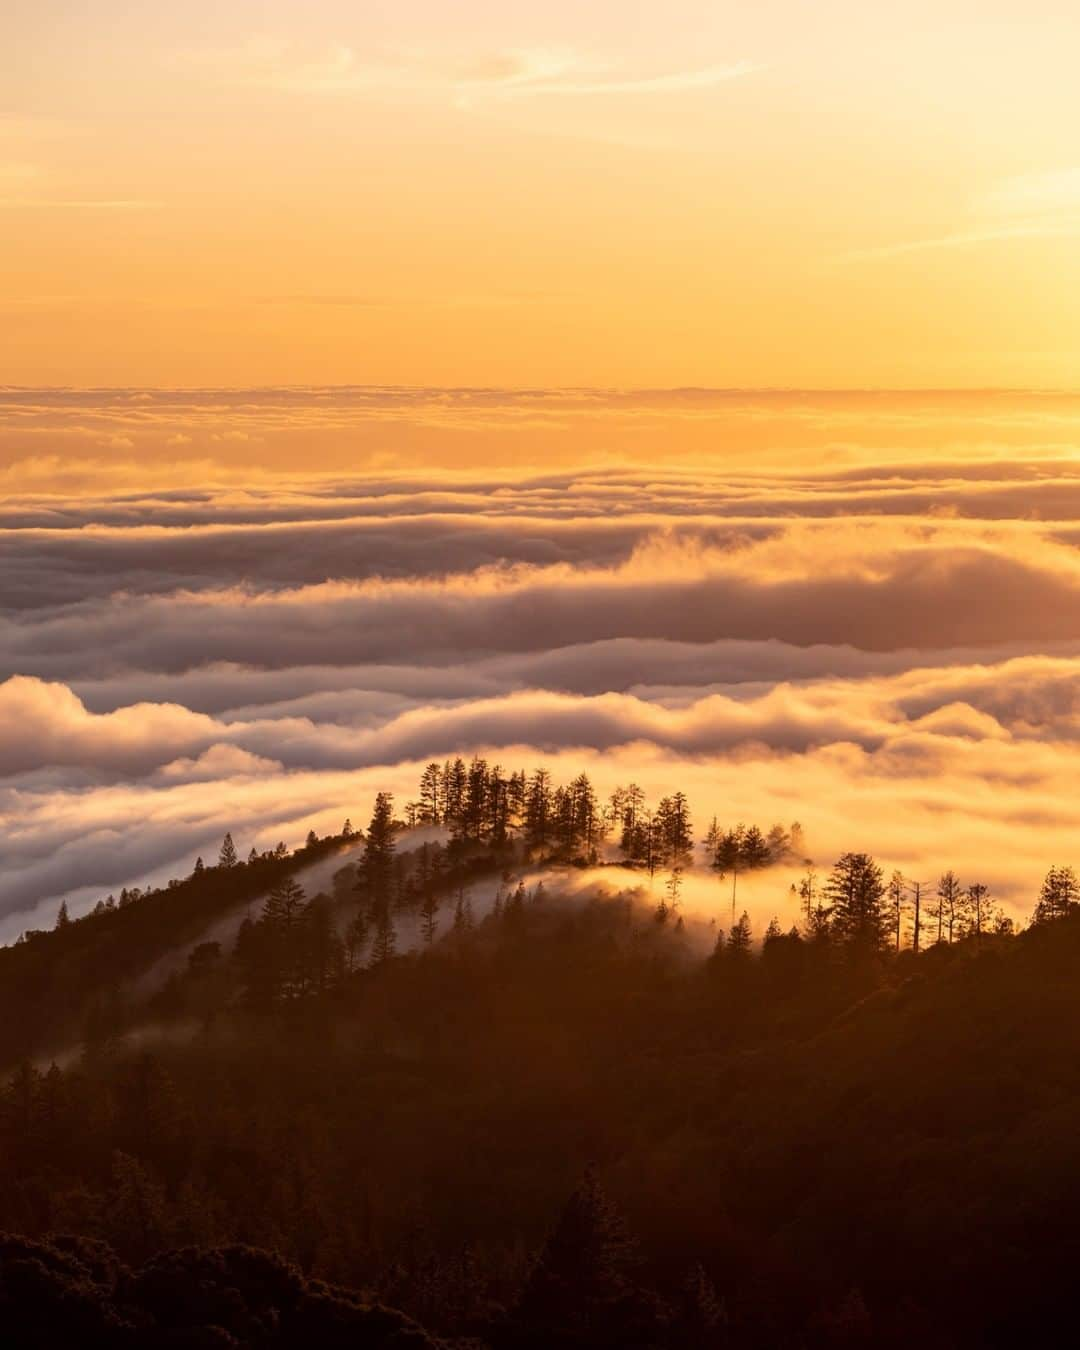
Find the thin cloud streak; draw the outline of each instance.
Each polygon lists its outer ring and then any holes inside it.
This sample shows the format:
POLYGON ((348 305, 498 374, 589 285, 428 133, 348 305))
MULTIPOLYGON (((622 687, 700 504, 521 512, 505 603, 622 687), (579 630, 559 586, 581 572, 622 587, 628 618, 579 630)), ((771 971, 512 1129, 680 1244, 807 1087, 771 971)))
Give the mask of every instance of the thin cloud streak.
MULTIPOLYGON (((495 86, 499 96, 509 98, 570 95, 577 96, 653 94, 675 93, 710 88, 757 72, 765 68, 762 64, 748 61, 740 61, 732 64, 707 67, 702 69, 635 78, 605 80, 544 80, 513 82, 495 86)), ((474 86, 465 86, 469 90, 475 92, 474 86)))
POLYGON ((836 256, 832 262, 843 264, 878 261, 920 252, 955 249, 1020 239, 1049 238, 1066 238, 1080 235, 1080 217, 1068 220, 1036 219, 967 230, 934 237, 903 241, 850 251, 836 256))
POLYGON ((448 97, 459 106, 486 100, 558 96, 590 97, 675 94, 712 88, 763 70, 763 65, 746 59, 691 69, 629 75, 590 61, 573 51, 514 50, 475 62, 465 74, 456 73, 423 56, 411 62, 362 62, 352 47, 338 43, 313 59, 304 59, 289 42, 263 37, 232 51, 189 53, 188 61, 218 70, 225 79, 291 93, 339 95, 431 95, 448 97))

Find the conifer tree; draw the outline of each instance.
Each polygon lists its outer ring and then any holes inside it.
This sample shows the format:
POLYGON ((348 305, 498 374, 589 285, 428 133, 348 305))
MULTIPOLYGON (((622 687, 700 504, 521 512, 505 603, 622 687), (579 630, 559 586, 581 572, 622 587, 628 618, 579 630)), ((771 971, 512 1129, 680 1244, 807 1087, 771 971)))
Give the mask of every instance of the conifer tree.
POLYGON ((369 965, 373 968, 383 965, 396 955, 396 946, 397 940, 395 928, 389 912, 385 909, 377 917, 369 965))
POLYGON ((219 855, 219 866, 223 868, 232 868, 238 864, 238 855, 231 834, 227 832, 223 840, 219 855))
POLYGON ((376 797, 373 812, 367 833, 360 868, 361 883, 367 888, 373 907, 386 907, 390 904, 394 858, 396 850, 392 795, 381 791, 376 797))
POLYGON ((433 890, 429 890, 424 894, 420 910, 420 922, 421 932, 425 943, 429 946, 433 943, 438 926, 438 914, 440 906, 438 898, 433 890))
POLYGON ((462 887, 457 893, 453 923, 453 928, 456 933, 462 934, 471 930, 473 926, 473 919, 471 901, 462 887))
POLYGON ((921 948, 923 899, 922 895, 923 889, 923 883, 914 881, 911 885, 912 901, 912 949, 914 953, 918 954, 921 948))
POLYGON ((541 850, 547 847, 551 835, 552 792, 550 775, 547 770, 540 768, 535 770, 527 785, 525 797, 524 835, 527 848, 534 850, 541 850))
POLYGON ((677 865, 672 868, 665 888, 668 906, 673 913, 677 910, 679 905, 683 878, 682 874, 683 870, 681 865, 677 865))
POLYGON ((272 889, 264 902, 262 918, 271 924, 279 926, 283 929, 292 930, 300 920, 305 902, 305 894, 303 889, 292 877, 286 877, 272 889))
POLYGON ((362 910, 353 917, 345 932, 345 962, 347 970, 353 972, 360 967, 364 952, 368 944, 370 927, 366 914, 362 910))
POLYGON ((734 829, 718 833, 716 846, 711 865, 722 882, 730 874, 732 878, 731 905, 732 924, 735 925, 735 915, 737 883, 743 860, 743 846, 746 830, 740 823, 734 829))
POLYGON ((990 891, 988 886, 982 883, 973 883, 968 887, 966 895, 966 907, 968 915, 970 930, 977 938, 982 936, 989 924, 991 908, 989 897, 990 891))
POLYGON ((753 825, 746 829, 741 845, 741 859, 745 870, 758 870, 769 866, 772 859, 768 842, 758 826, 753 825))
POLYGON ((937 889, 939 928, 943 927, 944 933, 949 944, 954 941, 958 924, 962 916, 962 907, 963 889, 955 873, 951 869, 941 876, 937 889))
POLYGON ((1038 925, 1066 917, 1075 912, 1080 904, 1080 886, 1072 867, 1056 866, 1050 869, 1043 882, 1031 922, 1038 925))
POLYGON ((883 947, 888 929, 888 918, 884 908, 886 888, 881 870, 869 855, 862 853, 844 853, 835 865, 825 889, 833 908, 832 924, 841 942, 851 948, 865 952, 878 951, 883 947))
POLYGON ((895 949, 898 953, 901 949, 903 916, 906 908, 907 882, 900 870, 893 869, 888 885, 888 898, 895 949))
POLYGON ((630 1277, 635 1261, 635 1247, 617 1210, 601 1189, 591 1168, 582 1184, 566 1204, 531 1273, 520 1300, 518 1313, 525 1326, 550 1333, 549 1344, 609 1346, 622 1343, 612 1323, 631 1288, 630 1277))
POLYGON ((804 916, 807 929, 810 928, 817 899, 818 880, 817 874, 808 866, 797 886, 792 885, 792 890, 796 892, 804 916))
POLYGON ((740 959, 750 957, 752 942, 752 931, 749 916, 745 910, 731 930, 727 940, 727 951, 729 955, 740 959))
POLYGON ((657 820, 661 839, 662 859, 664 863, 682 867, 693 861, 693 839, 689 808, 686 796, 680 791, 669 798, 665 797, 657 809, 657 820))

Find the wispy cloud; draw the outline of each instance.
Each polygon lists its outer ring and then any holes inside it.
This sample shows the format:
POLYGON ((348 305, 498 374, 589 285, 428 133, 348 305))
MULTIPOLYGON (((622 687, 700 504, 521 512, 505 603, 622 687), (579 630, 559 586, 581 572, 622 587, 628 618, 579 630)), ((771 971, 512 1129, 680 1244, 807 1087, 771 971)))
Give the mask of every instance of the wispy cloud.
POLYGON ((840 264, 882 260, 922 252, 954 249, 1023 239, 1072 237, 1080 234, 1080 166, 1015 176, 1003 180, 973 200, 965 226, 936 235, 892 242, 846 252, 833 259, 840 264))
POLYGON ((972 246, 1020 239, 1080 236, 1080 215, 1065 219, 1031 219, 1008 222, 917 239, 900 241, 847 252, 836 257, 834 262, 847 263, 881 260, 922 252, 957 249, 972 246))
POLYGON ((447 64, 423 55, 365 61, 352 46, 337 44, 313 53, 303 53, 292 44, 273 38, 258 38, 230 51, 199 52, 189 58, 198 64, 212 67, 230 81, 288 92, 316 94, 421 95, 447 98, 460 105, 486 100, 543 97, 670 94, 714 87, 760 70, 759 64, 745 60, 674 71, 630 71, 592 61, 571 50, 539 48, 496 52, 466 63, 447 64))
POLYGON ((458 87, 459 100, 493 95, 506 98, 563 96, 644 95, 685 92, 710 88, 756 72, 762 66, 746 60, 691 69, 654 74, 622 75, 617 72, 590 76, 580 67, 568 62, 560 68, 546 69, 542 63, 530 63, 526 53, 516 74, 495 80, 462 82, 458 87))

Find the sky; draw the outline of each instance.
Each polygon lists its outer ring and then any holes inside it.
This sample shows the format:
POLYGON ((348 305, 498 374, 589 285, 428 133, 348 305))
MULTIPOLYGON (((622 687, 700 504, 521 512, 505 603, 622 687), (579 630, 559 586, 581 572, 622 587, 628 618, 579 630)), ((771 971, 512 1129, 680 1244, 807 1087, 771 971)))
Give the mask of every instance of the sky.
MULTIPOLYGON (((0 942, 126 887, 183 875, 231 829, 243 852, 364 821, 380 788, 408 800, 427 759, 480 753, 508 767, 591 773, 602 793, 635 778, 652 796, 686 789, 698 825, 800 821, 819 870, 854 848, 927 883, 951 866, 1022 920, 1048 867, 1080 859, 1080 392, 1079 8, 1073 3, 654 0, 512 0, 187 4, 13 0, 0 42, 0 942)), ((769 873, 751 886, 755 923, 792 918, 786 878, 769 873)), ((688 886, 708 914, 708 877, 688 886)))
POLYGON ((1063 0, 912 0, 901 7, 853 0, 763 0, 753 6, 704 0, 546 0, 411 0, 149 4, 14 0, 6 9, 0 59, 0 371, 8 385, 208 387, 312 385, 894 388, 1073 387, 1080 351, 1080 88, 1075 78, 1080 10, 1063 0))

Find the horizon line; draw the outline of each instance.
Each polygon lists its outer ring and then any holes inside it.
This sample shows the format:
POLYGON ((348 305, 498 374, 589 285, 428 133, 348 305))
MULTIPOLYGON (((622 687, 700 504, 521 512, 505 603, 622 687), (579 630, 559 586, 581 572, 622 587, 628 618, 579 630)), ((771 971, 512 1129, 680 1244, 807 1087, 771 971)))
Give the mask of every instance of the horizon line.
POLYGON ((142 393, 280 393, 374 391, 393 393, 509 393, 513 394, 550 393, 656 394, 769 395, 936 395, 1007 394, 1033 396, 1080 396, 1080 386, 964 385, 716 385, 687 384, 667 385, 579 384, 424 384, 378 382, 364 383, 311 383, 169 384, 0 384, 0 395, 29 393, 46 394, 68 393, 107 394, 142 393))

